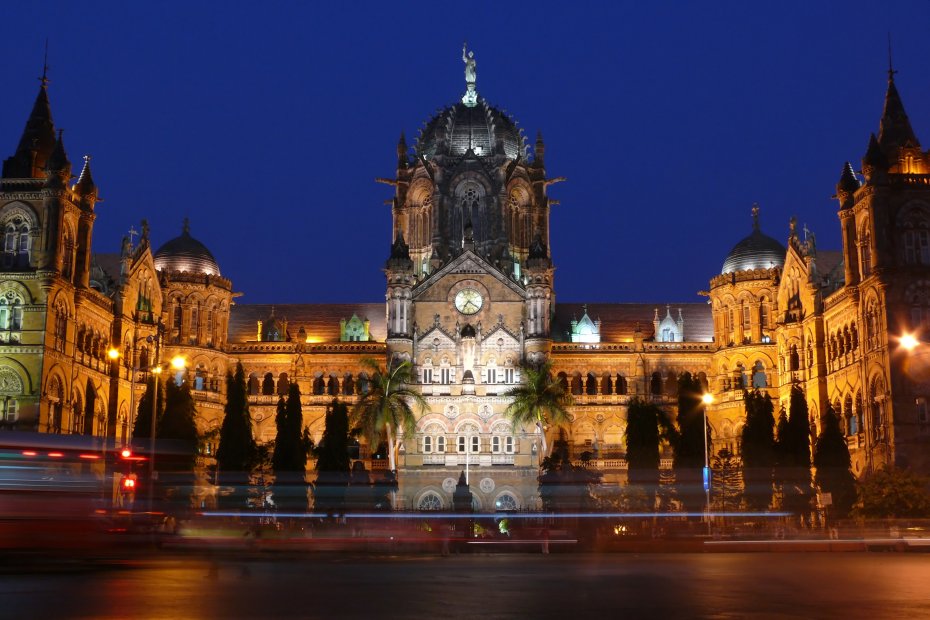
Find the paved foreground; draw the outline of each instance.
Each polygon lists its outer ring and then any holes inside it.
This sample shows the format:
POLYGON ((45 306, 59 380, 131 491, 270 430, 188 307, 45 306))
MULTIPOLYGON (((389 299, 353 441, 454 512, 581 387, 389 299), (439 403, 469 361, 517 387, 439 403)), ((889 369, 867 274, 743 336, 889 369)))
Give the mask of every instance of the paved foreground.
POLYGON ((22 574, 5 573, 0 581, 0 618, 480 618, 866 618, 930 618, 930 554, 869 553, 724 553, 720 554, 501 555, 415 556, 310 555, 296 558, 222 559, 213 563, 201 557, 174 556, 138 562, 131 566, 22 574))

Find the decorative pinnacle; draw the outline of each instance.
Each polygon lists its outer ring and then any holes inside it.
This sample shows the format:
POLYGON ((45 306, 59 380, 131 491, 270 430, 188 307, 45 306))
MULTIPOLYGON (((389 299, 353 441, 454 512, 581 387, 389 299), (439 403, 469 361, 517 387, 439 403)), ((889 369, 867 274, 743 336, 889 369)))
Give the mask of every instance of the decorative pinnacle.
POLYGON ((759 225, 759 218, 760 208, 758 204, 754 202, 751 210, 753 221, 753 230, 759 230, 760 226, 759 225))
POLYGON ((898 72, 893 68, 892 46, 890 30, 888 33, 888 78, 889 82, 894 82, 894 74, 898 72))
POLYGON ((43 88, 47 87, 49 81, 47 77, 47 73, 49 68, 48 62, 48 38, 46 38, 45 47, 43 66, 43 72, 41 78, 39 78, 43 88))
POLYGON ((182 232, 185 234, 189 234, 190 230, 190 222, 188 217, 183 218, 183 223, 182 232))

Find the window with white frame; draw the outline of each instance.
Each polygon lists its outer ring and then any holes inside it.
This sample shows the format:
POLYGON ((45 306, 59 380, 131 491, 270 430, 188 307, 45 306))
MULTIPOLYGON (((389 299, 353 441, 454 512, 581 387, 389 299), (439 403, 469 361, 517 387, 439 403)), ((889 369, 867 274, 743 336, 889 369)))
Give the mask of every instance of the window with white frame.
POLYGON ((445 385, 453 383, 454 375, 454 369, 450 367, 442 367, 440 370, 440 382, 445 385))
POLYGON ((445 449, 446 439, 444 435, 440 435, 436 437, 436 453, 444 453, 445 449))
POLYGON ((433 449, 433 439, 430 435, 423 436, 423 453, 427 454, 432 453, 433 449))
POLYGON ((18 402, 14 397, 6 396, 0 403, 0 413, 3 421, 8 422, 14 422, 17 416, 18 402))
POLYGON ((501 453, 502 449, 502 438, 498 435, 494 435, 491 439, 491 451, 496 454, 501 453))

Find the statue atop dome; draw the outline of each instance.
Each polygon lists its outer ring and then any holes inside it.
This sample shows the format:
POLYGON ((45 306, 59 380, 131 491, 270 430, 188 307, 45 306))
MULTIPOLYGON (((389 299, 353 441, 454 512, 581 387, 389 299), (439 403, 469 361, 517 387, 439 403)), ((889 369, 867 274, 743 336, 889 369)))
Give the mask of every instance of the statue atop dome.
POLYGON ((462 103, 470 107, 474 107, 477 103, 476 78, 476 62, 473 51, 467 52, 467 42, 463 44, 463 52, 462 59, 465 64, 465 70, 466 92, 462 99, 462 103))

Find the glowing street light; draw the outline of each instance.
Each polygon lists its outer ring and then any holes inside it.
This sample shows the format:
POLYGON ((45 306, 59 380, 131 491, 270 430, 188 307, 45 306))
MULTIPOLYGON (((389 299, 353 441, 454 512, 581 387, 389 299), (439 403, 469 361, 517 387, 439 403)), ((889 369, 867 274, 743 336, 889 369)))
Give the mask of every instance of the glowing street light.
POLYGON ((119 351, 115 348, 110 348, 107 352, 109 359, 114 360, 114 361, 120 357, 120 355, 119 351))
POLYGON ((913 351, 920 343, 916 336, 914 334, 905 332, 899 339, 899 343, 902 348, 909 352, 913 351))

